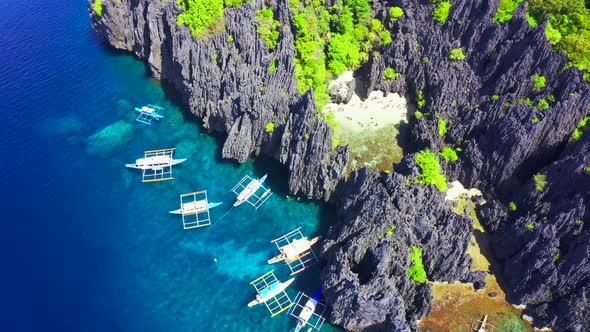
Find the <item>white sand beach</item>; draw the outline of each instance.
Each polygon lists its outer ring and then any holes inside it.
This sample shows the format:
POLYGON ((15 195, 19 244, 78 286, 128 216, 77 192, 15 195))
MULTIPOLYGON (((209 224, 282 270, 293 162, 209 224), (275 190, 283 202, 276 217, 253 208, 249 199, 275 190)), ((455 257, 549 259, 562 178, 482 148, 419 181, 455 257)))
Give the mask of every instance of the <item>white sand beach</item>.
POLYGON ((333 111, 336 122, 340 125, 341 129, 347 129, 356 132, 370 130, 378 130, 393 124, 397 124, 403 121, 407 121, 408 104, 405 98, 396 93, 390 93, 386 97, 382 91, 373 91, 366 100, 362 100, 355 93, 347 104, 341 104, 327 103, 323 110, 325 114, 333 111))

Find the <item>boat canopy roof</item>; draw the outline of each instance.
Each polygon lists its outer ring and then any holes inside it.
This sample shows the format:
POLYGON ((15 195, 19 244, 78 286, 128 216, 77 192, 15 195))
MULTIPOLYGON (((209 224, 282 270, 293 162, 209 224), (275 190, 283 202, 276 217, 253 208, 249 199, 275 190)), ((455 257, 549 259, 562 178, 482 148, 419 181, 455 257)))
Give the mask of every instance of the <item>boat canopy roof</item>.
POLYGON ((310 249, 310 247, 307 238, 301 238, 295 240, 287 245, 286 245, 280 248, 286 256, 289 257, 293 257, 309 249, 310 249))
POLYGON ((156 155, 158 156, 154 156, 143 158, 137 159, 136 161, 136 165, 139 166, 147 166, 154 165, 169 164, 172 158, 168 155, 156 155))

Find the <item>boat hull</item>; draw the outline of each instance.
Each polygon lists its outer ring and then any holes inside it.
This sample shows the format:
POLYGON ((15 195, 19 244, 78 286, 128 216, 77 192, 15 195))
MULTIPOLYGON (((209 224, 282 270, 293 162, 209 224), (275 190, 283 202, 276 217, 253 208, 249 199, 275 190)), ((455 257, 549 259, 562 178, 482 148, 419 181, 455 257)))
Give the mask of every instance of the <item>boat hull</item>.
POLYGON ((187 160, 187 158, 183 158, 179 159, 172 159, 170 163, 166 165, 150 166, 138 166, 135 164, 125 164, 125 167, 134 169, 147 170, 160 170, 164 167, 168 167, 172 166, 177 165, 187 160))
MULTIPOLYGON (((207 208, 210 209, 214 208, 224 203, 222 202, 210 202, 209 204, 208 202, 207 208)), ((181 214, 183 213, 183 209, 181 208, 171 211, 169 211, 169 213, 174 214, 181 214)))

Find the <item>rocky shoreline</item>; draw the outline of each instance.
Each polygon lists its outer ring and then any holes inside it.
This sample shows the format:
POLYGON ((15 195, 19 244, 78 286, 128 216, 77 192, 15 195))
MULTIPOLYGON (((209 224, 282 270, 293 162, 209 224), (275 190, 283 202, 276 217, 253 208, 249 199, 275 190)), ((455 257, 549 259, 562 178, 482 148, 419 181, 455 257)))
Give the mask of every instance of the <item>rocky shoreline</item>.
MULTIPOLYGON (((422 118, 409 120, 413 146, 440 151, 446 146, 463 148, 457 163, 442 163, 449 180, 460 180, 465 186, 481 188, 488 202, 478 212, 482 224, 492 233, 494 254, 503 267, 500 277, 512 301, 528 305, 526 311, 539 326, 553 326, 556 330, 583 331, 590 323, 590 212, 585 211, 590 199, 590 177, 583 168, 590 166, 590 134, 575 142, 567 143, 577 125, 589 110, 590 92, 579 70, 566 67, 566 56, 553 52, 544 35, 544 24, 532 29, 526 22, 525 3, 517 9, 512 20, 504 25, 492 23, 499 0, 457 1, 444 25, 432 20, 432 6, 427 1, 397 0, 394 5, 404 8, 405 16, 385 26, 394 34, 394 41, 358 70, 367 93, 377 89, 415 97, 422 91, 425 101, 422 118), (396 80, 381 81, 385 67, 395 68, 402 76, 396 80), (547 185, 539 192, 531 177, 538 172, 546 175, 547 185), (533 86, 533 74, 546 76, 547 86, 538 92, 533 86), (455 62, 449 60, 450 50, 461 47, 467 59, 455 62), (449 124, 447 134, 441 137, 436 131, 441 117, 449 124), (541 99, 554 99, 546 110, 538 110, 533 106, 541 99), (519 209, 509 212, 507 204, 513 200, 519 209), (533 105, 519 102, 528 98, 533 105)), ((413 283, 407 276, 410 246, 421 247, 428 280, 483 283, 484 273, 470 272, 471 258, 465 253, 473 230, 468 218, 454 214, 442 194, 433 188, 411 184, 418 173, 413 154, 406 155, 394 174, 375 174, 362 169, 347 176, 348 152, 346 147, 332 148, 332 129, 317 117, 312 91, 300 96, 294 76, 294 26, 287 0, 265 2, 282 24, 278 47, 272 52, 257 35, 255 25, 256 9, 266 5, 259 0, 225 12, 224 30, 205 41, 195 41, 187 27, 175 24, 180 12, 173 1, 125 0, 104 0, 102 16, 89 9, 95 31, 111 47, 132 53, 146 62, 151 75, 172 84, 188 107, 208 130, 228 134, 222 150, 223 157, 243 162, 260 154, 272 156, 288 168, 290 193, 337 204, 340 223, 331 229, 322 247, 322 279, 327 300, 333 308, 330 321, 351 330, 415 331, 415 321, 429 312, 431 302, 429 285, 413 283), (276 129, 268 134, 264 127, 272 121, 276 129), (274 58, 277 64, 275 72, 267 70, 274 58), (396 231, 389 237, 387 230, 394 223, 396 231)), ((373 9, 379 18, 388 10, 384 2, 374 2, 373 9)))

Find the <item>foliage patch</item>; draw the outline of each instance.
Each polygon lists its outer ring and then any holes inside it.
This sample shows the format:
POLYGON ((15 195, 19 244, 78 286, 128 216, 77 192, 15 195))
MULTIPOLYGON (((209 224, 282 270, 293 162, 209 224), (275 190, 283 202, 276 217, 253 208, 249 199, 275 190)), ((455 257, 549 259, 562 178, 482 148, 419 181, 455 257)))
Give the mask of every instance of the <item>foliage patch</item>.
POLYGON ((420 284, 425 283, 427 279, 426 272, 424 269, 422 258, 422 249, 415 246, 410 246, 410 258, 412 262, 412 266, 407 271, 409 278, 416 283, 420 284))
POLYGON ((438 6, 433 12, 433 19, 439 22, 439 23, 444 24, 447 20, 452 6, 450 2, 448 1, 441 1, 438 6))
POLYGON ((436 155, 428 149, 420 151, 415 158, 417 164, 421 169, 421 173, 419 177, 416 182, 423 185, 434 185, 439 191, 444 192, 447 190, 447 178, 442 173, 440 164, 438 159, 436 155))

